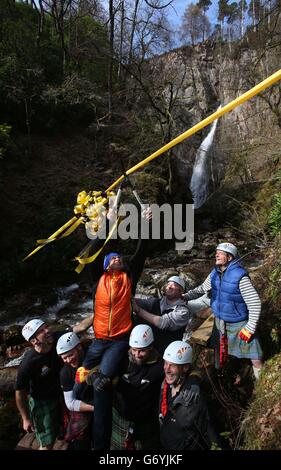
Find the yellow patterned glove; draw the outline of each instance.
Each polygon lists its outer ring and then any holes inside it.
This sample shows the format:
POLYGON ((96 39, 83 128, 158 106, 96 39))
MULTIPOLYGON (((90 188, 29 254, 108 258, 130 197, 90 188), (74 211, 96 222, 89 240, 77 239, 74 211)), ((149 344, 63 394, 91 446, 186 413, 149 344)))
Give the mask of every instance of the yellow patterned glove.
POLYGON ((247 343, 249 343, 253 335, 251 332, 249 332, 245 327, 240 331, 239 335, 240 339, 241 339, 247 343))
POLYGON ((89 370, 84 368, 85 367, 79 367, 76 372, 75 377, 75 383, 83 383, 85 382, 87 377, 89 373, 89 370))

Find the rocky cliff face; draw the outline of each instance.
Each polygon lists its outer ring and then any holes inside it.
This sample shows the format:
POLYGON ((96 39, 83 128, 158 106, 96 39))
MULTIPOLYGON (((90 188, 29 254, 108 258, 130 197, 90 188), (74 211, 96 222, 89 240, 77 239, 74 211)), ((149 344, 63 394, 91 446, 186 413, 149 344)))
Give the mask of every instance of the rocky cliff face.
MULTIPOLYGON (((173 137, 177 136, 214 112, 220 105, 224 106, 260 82, 279 69, 278 54, 274 53, 261 56, 260 52, 250 48, 229 50, 229 46, 220 47, 210 42, 192 47, 187 47, 174 51, 160 58, 163 76, 173 76, 174 93, 176 97, 171 110, 173 121, 173 137)), ((279 144, 281 107, 280 102, 280 84, 271 88, 266 92, 251 99, 219 119, 218 128, 214 139, 212 151, 209 157, 209 171, 211 175, 211 184, 214 190, 221 185, 230 163, 235 169, 231 184, 247 180, 257 180, 260 176, 268 178, 272 165, 272 154, 279 144)), ((173 154, 176 160, 175 170, 177 174, 175 182, 178 191, 179 179, 184 190, 189 182, 197 149, 211 127, 207 127, 182 143, 173 148, 173 154)))

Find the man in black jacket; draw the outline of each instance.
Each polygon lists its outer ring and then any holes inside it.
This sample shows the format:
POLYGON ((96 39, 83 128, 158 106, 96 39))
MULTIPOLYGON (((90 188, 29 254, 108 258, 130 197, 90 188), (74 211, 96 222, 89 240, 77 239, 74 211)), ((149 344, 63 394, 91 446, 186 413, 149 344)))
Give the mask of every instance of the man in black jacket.
POLYGON ((128 363, 114 393, 113 410, 113 426, 111 442, 111 450, 132 449, 142 449, 151 450, 159 448, 160 444, 159 437, 158 406, 159 396, 161 384, 164 376, 163 367, 163 361, 159 354, 154 347, 154 339, 151 327, 144 324, 139 324, 132 330, 129 341, 130 348, 128 356, 128 363))
POLYGON ((181 341, 175 341, 166 348, 163 356, 164 364, 165 379, 162 386, 160 398, 160 439, 162 448, 166 450, 205 450, 210 449, 212 443, 218 443, 217 436, 211 424, 208 411, 204 397, 202 393, 197 393, 200 386, 198 383, 198 378, 191 367, 192 359, 192 348, 187 342, 181 341), (194 400, 193 389, 197 396, 194 400))

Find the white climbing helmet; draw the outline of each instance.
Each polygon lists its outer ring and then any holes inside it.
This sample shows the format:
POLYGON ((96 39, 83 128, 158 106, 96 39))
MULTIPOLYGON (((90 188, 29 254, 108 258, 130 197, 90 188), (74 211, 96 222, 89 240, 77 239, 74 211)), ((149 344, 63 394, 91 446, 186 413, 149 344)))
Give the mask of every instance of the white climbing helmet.
POLYGON ((73 332, 69 332, 64 334, 58 339, 58 340, 56 348, 57 354, 60 355, 72 350, 73 349, 79 344, 80 344, 80 341, 77 335, 73 332))
POLYGON ((171 363, 181 365, 192 363, 192 348, 187 342, 183 341, 174 341, 166 348, 164 352, 163 359, 171 363))
POLYGON ((185 283, 184 279, 183 279, 178 276, 171 276, 168 280, 167 282, 173 282, 177 284, 185 290, 185 283))
POLYGON ((220 250, 230 254, 235 258, 237 255, 238 251, 236 247, 236 246, 231 243, 226 242, 224 243, 220 243, 216 248, 216 250, 220 250))
POLYGON ((133 329, 130 336, 129 343, 130 347, 135 348, 145 348, 152 344, 154 340, 154 338, 152 330, 150 326, 144 324, 140 324, 133 328, 133 329))
POLYGON ((22 336, 26 339, 24 340, 29 341, 31 338, 41 326, 45 324, 45 322, 40 319, 32 319, 23 327, 22 332, 22 336))

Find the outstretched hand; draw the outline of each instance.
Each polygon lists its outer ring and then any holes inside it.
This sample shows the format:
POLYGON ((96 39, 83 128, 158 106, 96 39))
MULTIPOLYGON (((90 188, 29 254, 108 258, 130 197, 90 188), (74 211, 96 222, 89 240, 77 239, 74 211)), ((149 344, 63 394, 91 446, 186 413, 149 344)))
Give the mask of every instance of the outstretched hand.
POLYGON ((152 210, 150 206, 148 207, 142 211, 142 217, 148 221, 152 219, 152 210))

